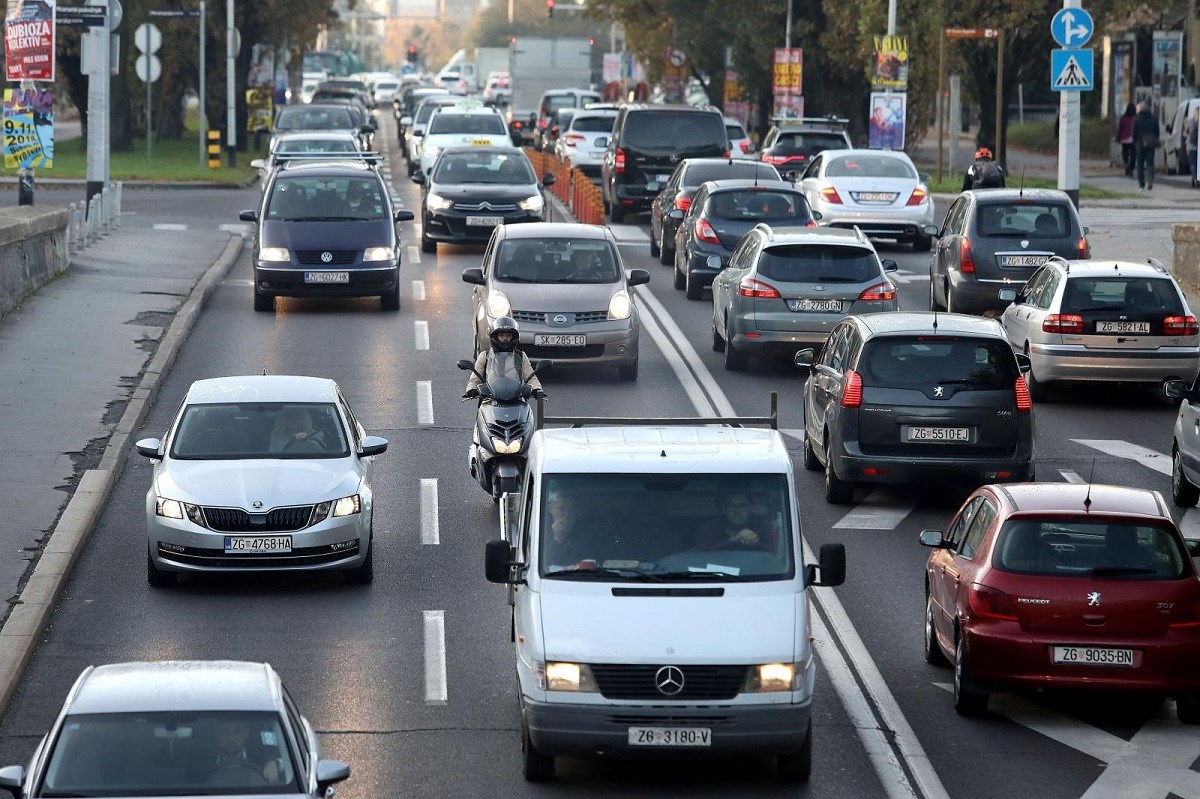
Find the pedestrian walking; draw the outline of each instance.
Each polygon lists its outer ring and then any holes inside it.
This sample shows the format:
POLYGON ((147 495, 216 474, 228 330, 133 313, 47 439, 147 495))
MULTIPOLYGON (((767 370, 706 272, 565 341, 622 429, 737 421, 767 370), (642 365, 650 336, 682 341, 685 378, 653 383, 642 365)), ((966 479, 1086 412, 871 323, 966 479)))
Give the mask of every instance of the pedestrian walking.
POLYGON ((1124 113, 1119 119, 1115 141, 1121 145, 1121 157, 1126 176, 1132 176, 1135 166, 1135 151, 1133 133, 1133 127, 1136 111, 1134 103, 1128 103, 1124 113))
POLYGON ((1138 190, 1153 190, 1156 152, 1160 144, 1160 127, 1159 120, 1150 110, 1146 103, 1138 103, 1136 116, 1133 125, 1133 133, 1136 151, 1138 190))

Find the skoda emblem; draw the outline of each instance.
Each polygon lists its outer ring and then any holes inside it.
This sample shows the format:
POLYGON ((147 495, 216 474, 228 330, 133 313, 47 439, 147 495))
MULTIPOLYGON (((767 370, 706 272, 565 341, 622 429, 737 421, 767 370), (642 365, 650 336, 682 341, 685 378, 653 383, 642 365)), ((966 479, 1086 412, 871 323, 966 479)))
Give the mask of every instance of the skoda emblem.
POLYGON ((944 396, 944 387, 940 386, 935 386, 933 392, 934 397, 939 397, 939 398, 944 396))
POLYGON ((333 256, 331 252, 326 251, 321 254, 320 258, 323 263, 329 263, 333 260, 333 256))
POLYGON ((261 510, 263 507, 263 501, 254 501, 251 506, 256 510, 261 510))
POLYGON ((556 325, 564 325, 568 322, 567 317, 562 314, 558 314, 552 317, 552 323, 556 325))
POLYGON ((657 690, 662 694, 668 696, 674 696, 679 694, 683 690, 684 684, 684 676, 682 671, 678 667, 672 666, 663 666, 656 672, 655 683, 657 690))
POLYGON ((1094 591, 1087 594, 1088 606, 1099 606, 1101 601, 1101 596, 1100 592, 1094 591))
POLYGON ((680 159, 679 155, 677 154, 671 154, 669 158, 670 162, 673 163, 677 163, 680 159))
POLYGON ((1028 248, 1028 247, 1030 243, 1028 240, 1022 240, 1021 243, 1022 248, 1028 248))

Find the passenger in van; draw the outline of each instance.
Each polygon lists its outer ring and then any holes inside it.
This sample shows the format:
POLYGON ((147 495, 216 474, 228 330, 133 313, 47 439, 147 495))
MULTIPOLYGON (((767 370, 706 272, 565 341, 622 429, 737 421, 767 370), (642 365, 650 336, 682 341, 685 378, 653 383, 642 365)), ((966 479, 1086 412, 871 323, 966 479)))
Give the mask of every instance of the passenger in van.
POLYGON ((595 545, 586 531, 582 529, 582 520, 576 499, 562 492, 552 492, 547 499, 547 509, 550 519, 548 534, 544 538, 546 549, 545 562, 559 566, 573 566, 587 559, 598 560, 598 554, 595 550, 595 545))
POLYGON ((711 551, 733 549, 757 549, 772 552, 776 551, 777 535, 773 525, 765 518, 753 514, 750 496, 744 492, 732 492, 718 499, 721 516, 703 527, 697 536, 697 551, 711 551))

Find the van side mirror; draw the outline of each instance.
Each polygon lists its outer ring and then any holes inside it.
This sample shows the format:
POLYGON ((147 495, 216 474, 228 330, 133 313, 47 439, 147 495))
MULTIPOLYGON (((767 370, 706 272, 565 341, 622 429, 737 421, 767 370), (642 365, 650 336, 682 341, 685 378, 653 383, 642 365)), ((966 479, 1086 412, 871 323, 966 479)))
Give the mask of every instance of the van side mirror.
POLYGON ((942 531, 936 530, 923 530, 919 535, 919 541, 924 546, 932 548, 941 548, 945 547, 947 542, 944 539, 942 531))
POLYGON ((1172 400, 1182 400, 1187 398, 1187 386, 1184 381, 1177 379, 1172 379, 1166 381, 1163 385, 1163 390, 1166 397, 1172 400))
POLYGON ((486 281, 483 275, 481 268, 471 268, 463 271, 462 276, 463 282, 481 286, 486 285, 486 281))
POLYGON ((556 178, 554 174, 548 172, 543 176, 542 184, 544 187, 548 187, 552 185, 556 182, 556 178))
POLYGON ((684 217, 683 211, 677 208, 673 208, 672 210, 668 212, 667 216, 673 220, 677 221, 681 221, 684 217))
POLYGON ((1005 302, 1010 302, 1020 304, 1020 297, 1016 291, 1012 289, 1003 289, 998 292, 998 299, 1005 302))
POLYGON ((923 183, 929 183, 932 179, 930 174, 926 172, 919 172, 919 180, 923 183))
POLYGON ((250 167, 257 169, 267 169, 267 164, 264 159, 253 159, 250 163, 250 167))
POLYGON ((598 149, 601 148, 607 148, 609 141, 608 137, 599 137, 594 141, 593 147, 598 149))
POLYGON ((423 172, 417 171, 411 177, 412 182, 419 185, 425 185, 426 181, 426 177, 423 172))
POLYGON ((397 222, 403 222, 412 221, 415 217, 414 213, 410 210, 404 209, 394 211, 394 220, 397 222))
POLYGON ((644 285, 650 283, 650 275, 647 270, 639 269, 633 269, 629 271, 627 279, 627 286, 632 287, 639 285, 644 285))
POLYGON ((6 789, 17 799, 22 795, 22 790, 25 777, 25 772, 24 767, 16 764, 0 768, 0 789, 6 789))
POLYGON ((1020 372, 1024 375, 1028 375, 1031 371, 1031 360, 1028 355, 1021 353, 1015 353, 1016 361, 1020 372))
POLYGON ((922 231, 925 235, 933 237, 939 237, 940 229, 935 225, 926 225, 922 227, 922 231))
POLYGON ((806 566, 805 577, 805 584, 809 586, 834 587, 843 584, 845 580, 846 562, 844 545, 839 543, 821 544, 817 566, 810 564, 806 566))
POLYGON ((512 571, 512 566, 517 565, 513 561, 514 549, 507 541, 501 540, 488 541, 485 547, 485 577, 491 583, 509 584, 513 582, 512 571))
POLYGON ((256 210, 242 210, 238 216, 239 220, 245 222, 256 222, 258 217, 256 210))
POLYGON ((1200 539, 1187 539, 1185 542, 1189 555, 1194 558, 1200 558, 1200 539))
POLYGON ((806 348, 798 351, 794 354, 794 363, 797 368, 804 369, 811 369, 815 361, 815 354, 814 350, 810 348, 806 348))
POLYGON ((155 438, 147 438, 136 441, 135 448, 138 454, 146 458, 157 459, 161 458, 160 451, 162 447, 162 440, 155 438))
POLYGON ((350 767, 341 761, 321 759, 317 762, 316 774, 319 795, 325 795, 327 790, 334 784, 348 779, 350 775, 350 767))
POLYGON ((818 222, 823 219, 823 214, 819 211, 811 211, 811 215, 814 221, 818 222))
POLYGON ((402 127, 410 126, 413 122, 413 118, 407 115, 400 118, 399 123, 402 127))

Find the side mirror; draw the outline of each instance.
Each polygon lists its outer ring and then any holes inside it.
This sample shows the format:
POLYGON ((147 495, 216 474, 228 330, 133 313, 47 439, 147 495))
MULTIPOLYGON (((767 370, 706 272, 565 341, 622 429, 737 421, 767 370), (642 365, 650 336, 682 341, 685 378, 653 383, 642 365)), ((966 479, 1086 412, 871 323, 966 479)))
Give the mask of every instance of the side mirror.
POLYGON ((807 564, 805 572, 805 585, 814 586, 832 587, 843 584, 845 580, 846 562, 844 544, 821 544, 818 565, 807 564))
POLYGON ((608 137, 599 137, 594 141, 593 147, 598 148, 607 148, 609 140, 608 137))
POLYGON ((794 363, 797 368, 804 369, 811 369, 815 361, 815 354, 814 350, 810 348, 798 350, 794 355, 794 363))
POLYGON ((252 159, 249 165, 253 168, 262 170, 267 168, 267 162, 263 159, 252 159))
POLYGON ((397 222, 405 222, 414 220, 415 216, 411 210, 404 209, 394 211, 394 220, 397 222))
POLYGON ((1086 226, 1082 226, 1082 232, 1085 236, 1089 234, 1090 232, 1090 228, 1086 226))
POLYGON ((244 210, 239 213, 238 217, 240 221, 249 222, 255 222, 258 218, 257 212, 254 210, 244 210))
POLYGON ((925 172, 919 172, 918 176, 920 181, 927 184, 932 179, 930 174, 925 172))
POLYGON ((460 370, 469 371, 473 370, 474 366, 473 362, 467 359, 461 359, 457 361, 456 365, 460 370))
POLYGON ((413 122, 413 117, 405 115, 400 118, 399 123, 402 127, 410 126, 413 122))
POLYGON ((11 765, 6 767, 0 768, 0 788, 8 790, 15 798, 19 799, 22 793, 22 789, 25 778, 25 771, 23 766, 17 765, 11 765))
POLYGON ((155 438, 147 438, 136 441, 135 448, 138 454, 146 458, 157 459, 161 458, 160 451, 162 447, 162 440, 155 438))
POLYGON ((667 216, 673 220, 677 221, 681 221, 684 217, 683 211, 677 208, 673 208, 672 210, 668 212, 667 216))
POLYGON ((548 187, 552 185, 556 182, 556 178, 554 174, 550 173, 546 173, 543 178, 542 183, 543 187, 548 187))
POLYGON ((919 535, 919 541, 924 546, 932 548, 941 548, 945 547, 947 542, 945 540, 942 531, 936 530, 923 530, 919 535))
POLYGON ((633 269, 629 271, 626 282, 629 287, 648 284, 650 280, 650 275, 647 270, 639 269, 633 269))
POLYGON ((1172 379, 1166 381, 1163 385, 1163 390, 1166 397, 1172 400, 1184 400, 1187 396, 1187 386, 1184 381, 1177 379, 1172 379))
POLYGON ((375 436, 365 436, 361 441, 360 457, 367 457, 383 454, 388 449, 388 440, 375 436))
POLYGON ((411 181, 419 185, 425 185, 426 181, 426 178, 423 172, 418 171, 414 173, 411 177, 411 181))
POLYGON ((532 369, 535 374, 539 374, 554 368, 554 361, 547 359, 543 359, 533 365, 532 369))
POLYGON ((350 775, 350 766, 340 761, 323 759, 318 761, 316 768, 317 789, 318 795, 326 795, 327 790, 334 784, 348 779, 350 775))
POLYGON ((810 211, 814 221, 819 221, 823 218, 823 214, 818 211, 810 211))
POLYGON ((922 227, 922 231, 925 235, 933 237, 937 237, 940 232, 939 228, 935 225, 926 225, 922 227))
POLYGON ((1014 353, 1019 370, 1023 375, 1027 375, 1031 370, 1031 361, 1028 355, 1021 353, 1014 353))
POLYGON ((489 541, 485 546, 485 576, 488 581, 494 583, 509 584, 513 582, 511 568, 514 564, 513 560, 514 550, 507 541, 501 540, 489 541))
POLYGON ((486 281, 483 275, 481 267, 463 270, 462 277, 463 282, 481 286, 486 285, 486 281))
POLYGON ((892 259, 882 259, 881 263, 884 271, 887 272, 894 272, 898 271, 898 265, 896 261, 892 259))
MULTIPOLYGON (((1196 558, 1200 558, 1200 539, 1186 539, 1185 542, 1187 550, 1191 557, 1196 558)), ((3 770, 0 770, 0 778, 2 778, 3 770)))
POLYGON ((723 268, 724 263, 721 257, 716 255, 709 255, 705 262, 706 266, 711 269, 719 270, 723 268))
POLYGON ((1018 295, 1016 291, 1012 289, 1003 289, 998 292, 998 299, 1005 302, 1016 302, 1018 298, 1018 295))

